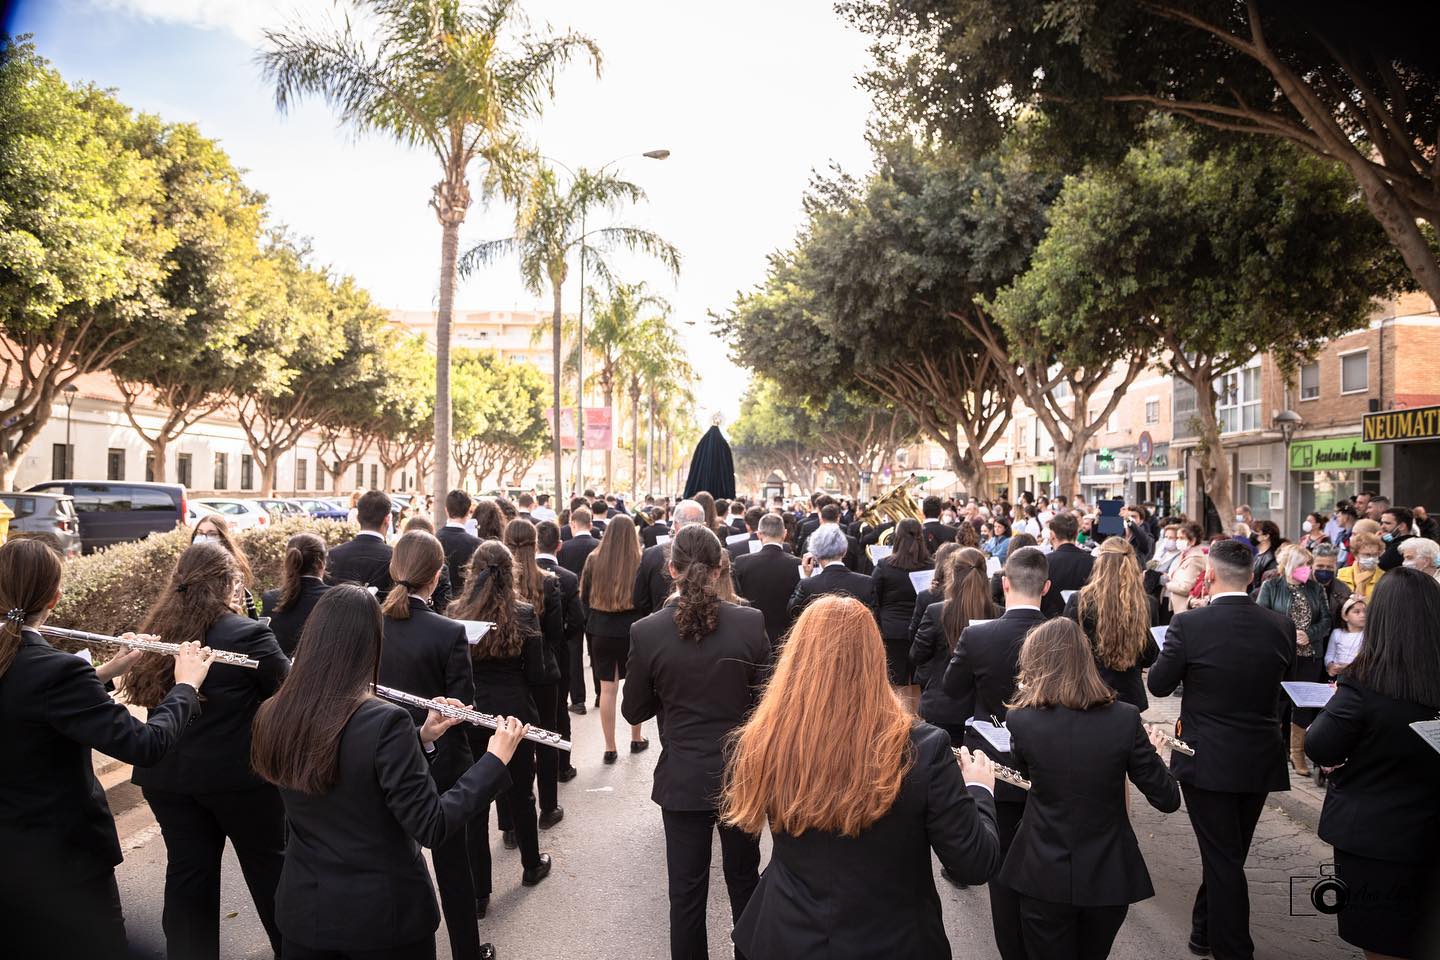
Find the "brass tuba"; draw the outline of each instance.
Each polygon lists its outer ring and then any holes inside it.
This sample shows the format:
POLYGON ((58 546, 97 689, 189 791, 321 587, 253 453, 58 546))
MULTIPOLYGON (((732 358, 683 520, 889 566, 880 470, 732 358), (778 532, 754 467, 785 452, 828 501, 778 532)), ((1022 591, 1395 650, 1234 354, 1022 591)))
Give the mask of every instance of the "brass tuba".
MULTIPOLYGON (((878 499, 857 518, 862 528, 879 526, 886 523, 896 523, 907 518, 923 521, 922 511, 910 492, 910 488, 919 482, 917 477, 911 476, 878 499)), ((882 534, 878 542, 882 544, 888 545, 893 535, 893 529, 882 534)))

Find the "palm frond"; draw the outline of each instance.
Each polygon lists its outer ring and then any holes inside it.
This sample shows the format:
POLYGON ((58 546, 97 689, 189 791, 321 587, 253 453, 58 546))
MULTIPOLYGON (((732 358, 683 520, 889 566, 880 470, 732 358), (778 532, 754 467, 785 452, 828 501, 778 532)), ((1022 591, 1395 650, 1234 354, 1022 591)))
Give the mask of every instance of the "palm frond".
POLYGON ((590 231, 588 235, 598 239, 596 246, 602 249, 612 245, 617 245, 629 251, 648 255, 660 261, 674 277, 679 274, 681 259, 680 253, 676 247, 651 230, 632 226, 610 226, 590 231))

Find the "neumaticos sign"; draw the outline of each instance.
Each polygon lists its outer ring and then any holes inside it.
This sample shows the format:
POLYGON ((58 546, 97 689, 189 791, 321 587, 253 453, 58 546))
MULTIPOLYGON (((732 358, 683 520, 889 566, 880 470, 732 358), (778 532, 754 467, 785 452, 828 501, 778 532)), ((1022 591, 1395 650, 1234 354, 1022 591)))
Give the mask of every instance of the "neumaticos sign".
POLYGON ((1362 421, 1362 441, 1373 443, 1440 439, 1440 405, 1405 409, 1365 415, 1362 421))

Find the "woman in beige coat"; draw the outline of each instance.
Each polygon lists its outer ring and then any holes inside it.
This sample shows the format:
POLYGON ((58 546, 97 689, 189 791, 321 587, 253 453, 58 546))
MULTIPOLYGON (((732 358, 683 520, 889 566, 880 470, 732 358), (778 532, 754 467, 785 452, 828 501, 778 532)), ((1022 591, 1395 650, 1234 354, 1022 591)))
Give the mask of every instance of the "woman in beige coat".
POLYGON ((1208 550, 1203 540, 1203 532, 1199 524, 1193 521, 1185 521, 1181 525, 1176 538, 1178 555, 1167 572, 1162 573, 1161 580, 1165 590, 1165 597, 1172 615, 1202 604, 1191 599, 1192 588, 1203 578, 1208 550))

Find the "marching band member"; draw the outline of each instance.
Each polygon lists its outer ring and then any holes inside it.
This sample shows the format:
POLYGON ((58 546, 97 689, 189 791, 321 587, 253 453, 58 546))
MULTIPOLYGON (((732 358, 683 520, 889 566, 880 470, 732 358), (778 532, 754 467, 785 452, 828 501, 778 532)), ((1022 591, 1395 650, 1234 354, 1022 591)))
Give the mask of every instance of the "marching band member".
POLYGON ((293 656, 306 620, 318 600, 329 587, 323 580, 327 553, 325 543, 318 535, 301 532, 288 540, 282 566, 280 588, 264 592, 261 616, 269 618, 269 624, 282 651, 289 657, 293 656))

